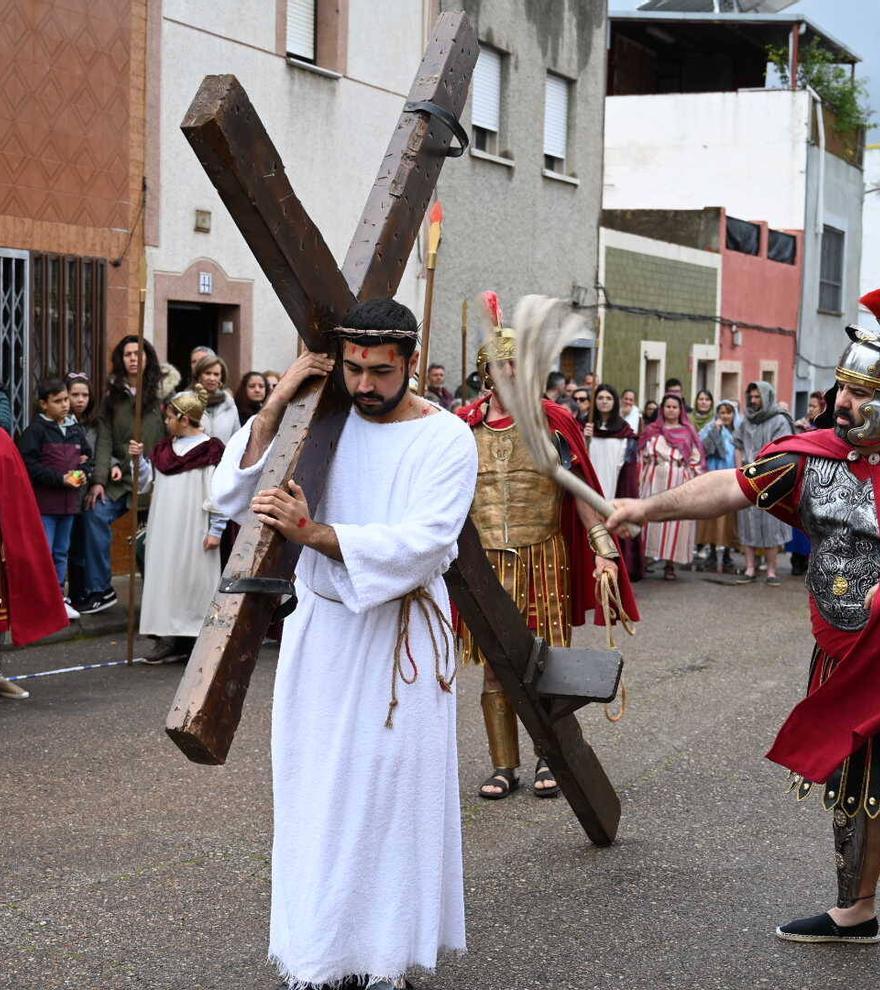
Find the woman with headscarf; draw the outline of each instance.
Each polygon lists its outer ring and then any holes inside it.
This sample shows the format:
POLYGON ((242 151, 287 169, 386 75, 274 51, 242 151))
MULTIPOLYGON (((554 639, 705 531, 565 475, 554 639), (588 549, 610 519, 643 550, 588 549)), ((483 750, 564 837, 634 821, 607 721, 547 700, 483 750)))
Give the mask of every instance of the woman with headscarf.
MULTIPOLYGON (((607 499, 638 497, 639 489, 638 445, 636 435, 621 414, 619 395, 613 386, 601 383, 593 394, 596 410, 595 422, 587 422, 583 429, 588 442, 590 459, 599 479, 603 492, 607 499)), ((641 539, 620 539, 621 554, 631 580, 636 581, 642 579, 644 566, 641 539)))
MULTIPOLYGON (((741 418, 737 403, 733 400, 722 400, 717 405, 715 419, 704 426, 700 434, 709 471, 729 469, 735 467, 734 431, 741 418)), ((724 573, 734 573, 734 564, 731 557, 731 549, 738 544, 736 529, 736 512, 731 512, 714 519, 701 520, 698 529, 698 543, 710 547, 704 566, 708 570, 715 570, 718 565, 718 548, 723 551, 721 565, 724 573)))
MULTIPOLYGON (((794 425, 789 414, 777 404, 773 387, 766 381, 750 382, 746 390, 747 405, 744 419, 736 430, 734 440, 737 450, 737 467, 752 463, 762 448, 772 441, 795 433, 794 425)), ((739 538, 746 558, 745 572, 737 579, 737 583, 750 583, 756 580, 756 553, 763 548, 767 563, 766 584, 772 587, 780 585, 776 570, 779 547, 785 545, 791 537, 792 528, 760 508, 750 507, 738 513, 739 538)))
MULTIPOLYGON (((700 440, 686 413, 682 397, 668 392, 662 399, 657 419, 645 429, 639 441, 641 464, 640 498, 644 498, 677 487, 705 470, 705 458, 700 440)), ((676 580, 675 563, 685 564, 691 561, 695 542, 696 522, 689 521, 649 522, 643 530, 643 545, 646 556, 665 561, 664 580, 676 580)))
POLYGON ((715 409, 714 398, 711 392, 706 389, 701 389, 697 394, 695 398, 693 411, 689 414, 692 423, 698 434, 702 433, 703 429, 715 420, 715 409))

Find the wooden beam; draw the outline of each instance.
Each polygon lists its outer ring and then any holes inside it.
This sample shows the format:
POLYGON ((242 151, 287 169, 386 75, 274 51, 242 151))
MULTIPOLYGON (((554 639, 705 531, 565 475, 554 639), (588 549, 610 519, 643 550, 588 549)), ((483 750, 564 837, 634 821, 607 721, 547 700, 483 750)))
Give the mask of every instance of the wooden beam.
POLYGON ((210 75, 204 79, 180 127, 301 336, 312 351, 323 347, 322 332, 332 328, 334 319, 351 308, 356 301, 321 234, 292 189, 279 154, 240 82, 232 75, 210 75))
MULTIPOLYGON (((343 265, 343 271, 353 293, 360 299, 392 296, 397 288, 429 204, 453 136, 446 126, 423 112, 404 111, 392 136, 379 173, 366 203, 343 265)), ((437 20, 429 43, 407 99, 408 103, 431 101, 450 111, 457 120, 465 105, 471 76, 479 53, 479 44, 467 18, 457 13, 443 13, 437 20)))

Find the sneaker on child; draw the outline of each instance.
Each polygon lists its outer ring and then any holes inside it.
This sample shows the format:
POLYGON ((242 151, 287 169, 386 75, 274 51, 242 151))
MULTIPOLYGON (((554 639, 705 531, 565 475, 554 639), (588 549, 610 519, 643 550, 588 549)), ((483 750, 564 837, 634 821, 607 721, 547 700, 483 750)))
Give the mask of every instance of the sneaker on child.
POLYGON ((114 590, 110 589, 108 591, 91 595, 78 607, 81 614, 94 614, 108 609, 117 604, 118 599, 114 590))

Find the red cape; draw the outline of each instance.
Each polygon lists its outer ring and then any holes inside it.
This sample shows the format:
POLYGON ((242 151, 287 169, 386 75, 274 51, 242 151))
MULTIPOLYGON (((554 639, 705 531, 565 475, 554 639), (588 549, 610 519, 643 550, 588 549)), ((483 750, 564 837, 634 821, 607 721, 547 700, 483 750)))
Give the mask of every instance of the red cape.
POLYGON ((9 623, 0 625, 0 633, 11 627, 12 641, 16 646, 26 645, 67 627, 68 621, 53 562, 28 474, 17 448, 7 433, 0 428, 0 527, 5 553, 5 572, 9 604, 9 623))
MULTIPOLYGON (((824 684, 812 684, 808 695, 790 713, 767 756, 813 782, 824 782, 846 758, 858 750, 872 736, 880 732, 880 671, 877 660, 880 649, 880 597, 879 593, 874 599, 866 626, 856 633, 841 630, 824 621, 811 596, 810 603, 813 634, 820 648, 840 663, 824 684)), ((844 461, 855 448, 836 436, 833 430, 817 430, 813 432, 781 438, 761 450, 760 457, 775 453, 792 452, 844 461)), ((876 506, 880 506, 880 465, 872 466, 863 458, 850 463, 850 469, 861 481, 872 480, 876 506)))
MULTIPOLYGON (((562 508, 562 529, 569 551, 571 583, 570 595, 572 625, 577 626, 585 624, 587 612, 594 611, 594 625, 605 625, 601 606, 597 608, 594 576, 595 558, 587 537, 587 533, 577 512, 575 499, 566 492, 562 508)), ((600 484, 590 461, 581 428, 573 416, 564 406, 542 399, 550 433, 559 433, 568 444, 572 455, 572 470, 596 491, 601 493, 600 484)), ((628 575, 621 559, 618 569, 618 581, 622 604, 629 617, 638 622, 639 613, 628 575)), ((484 394, 469 404, 460 408, 456 413, 473 428, 483 421, 487 409, 489 396, 484 394)))

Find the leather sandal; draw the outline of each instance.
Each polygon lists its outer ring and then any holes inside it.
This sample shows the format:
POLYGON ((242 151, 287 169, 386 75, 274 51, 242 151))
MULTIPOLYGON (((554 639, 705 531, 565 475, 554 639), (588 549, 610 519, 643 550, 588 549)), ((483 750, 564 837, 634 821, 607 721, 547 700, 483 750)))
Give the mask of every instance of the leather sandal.
POLYGON ((519 781, 513 769, 503 768, 496 768, 493 774, 483 782, 478 793, 480 797, 489 800, 500 800, 506 798, 519 787, 519 781), (500 787, 503 789, 496 793, 484 791, 485 787, 500 787))
MULTIPOLYGON (((556 777, 551 770, 545 758, 539 758, 536 766, 535 775, 535 783, 551 781, 556 781, 556 777)), ((559 795, 560 789, 557 782, 553 787, 533 787, 534 793, 541 798, 554 798, 559 795)))

